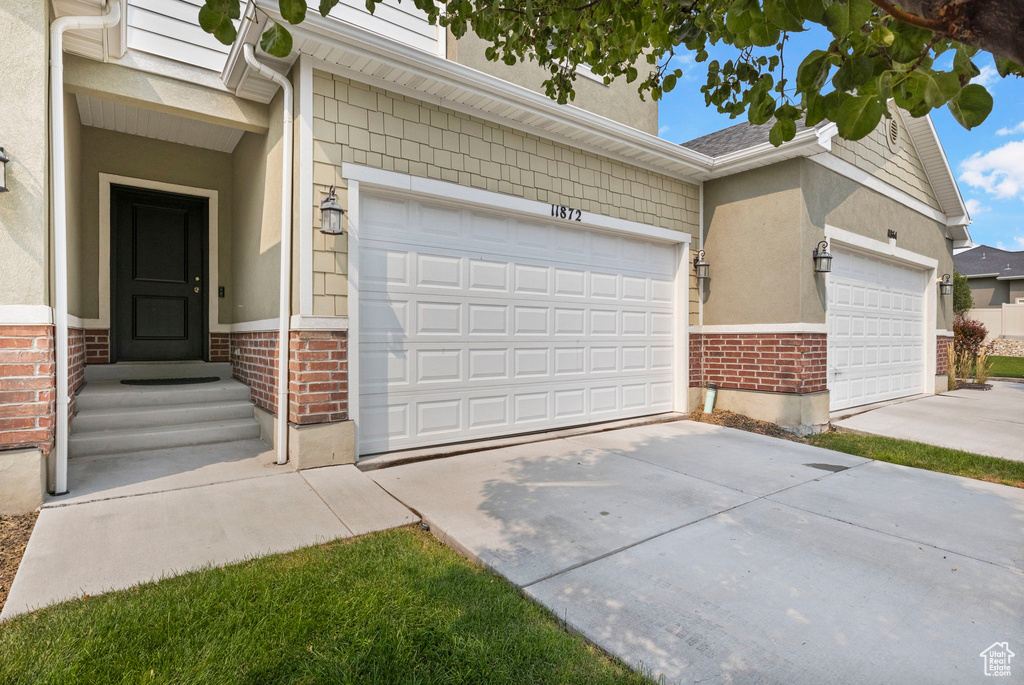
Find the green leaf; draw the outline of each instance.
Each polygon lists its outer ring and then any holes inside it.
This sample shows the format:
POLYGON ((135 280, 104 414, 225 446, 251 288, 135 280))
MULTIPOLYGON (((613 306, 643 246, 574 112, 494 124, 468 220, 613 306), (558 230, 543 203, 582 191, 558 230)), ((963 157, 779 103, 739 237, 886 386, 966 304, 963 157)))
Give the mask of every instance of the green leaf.
POLYGON ((663 91, 667 93, 674 89, 677 81, 677 76, 674 74, 668 74, 663 80, 662 87, 663 91))
POLYGON ((799 15, 814 23, 821 23, 823 17, 826 9, 826 3, 821 0, 797 0, 796 3, 798 9, 799 15))
POLYGON ((934 72, 919 69, 918 71, 926 81, 923 93, 924 102, 931 108, 940 107, 952 98, 960 90, 960 82, 956 74, 949 72, 934 72))
POLYGON ((948 108, 958 123, 969 130, 983 123, 993 108, 993 99, 986 89, 978 84, 970 84, 965 87, 946 104, 948 108))
POLYGON ((1024 72, 1024 68, 1020 65, 1008 59, 999 57, 995 57, 994 61, 999 75, 1004 78, 1009 75, 1014 75, 1021 76, 1024 72))
POLYGON ((753 18, 750 12, 744 7, 734 7, 730 9, 726 15, 726 28, 734 34, 742 34, 749 30, 753 23, 753 18))
POLYGON ((838 115, 836 119, 839 135, 849 140, 857 140, 870 134, 878 124, 885 111, 885 106, 878 98, 871 96, 864 96, 860 97, 844 94, 838 111, 838 115))
POLYGON ((200 8, 198 17, 201 28, 208 33, 213 33, 218 27, 221 21, 226 15, 211 8, 208 3, 200 8))
POLYGON ((224 17, 220 24, 216 29, 213 34, 218 41, 225 45, 231 45, 234 43, 237 33, 234 25, 230 18, 224 17))
POLYGON ((822 21, 836 39, 846 39, 851 32, 859 30, 868 20, 872 13, 874 6, 870 0, 835 0, 824 12, 822 21))
POLYGON ((792 140, 796 133, 796 125, 794 121, 790 119, 778 118, 769 133, 769 141, 773 146, 777 147, 787 141, 792 140))
POLYGON ((767 19, 779 29, 790 31, 803 31, 803 19, 799 13, 799 9, 796 0, 763 0, 763 12, 767 19))
POLYGON ((292 38, 290 34, 284 27, 274 21, 269 28, 261 35, 260 47, 267 53, 273 56, 281 58, 287 57, 290 54, 292 46, 292 38))
POLYGON ((305 18, 307 7, 305 0, 279 0, 279 6, 282 17, 291 24, 300 24, 305 18))
POLYGON ((831 68, 831 64, 828 60, 828 53, 822 50, 814 50, 808 54, 798 68, 796 82, 797 89, 802 92, 810 92, 819 91, 824 86, 831 68))
POLYGON ((843 91, 853 91, 866 83, 872 78, 874 69, 874 62, 871 58, 864 56, 852 56, 847 58, 839 68, 831 81, 836 88, 843 91))
POLYGON ((326 17, 334 7, 338 4, 339 0, 320 0, 319 7, 319 11, 322 16, 326 17))

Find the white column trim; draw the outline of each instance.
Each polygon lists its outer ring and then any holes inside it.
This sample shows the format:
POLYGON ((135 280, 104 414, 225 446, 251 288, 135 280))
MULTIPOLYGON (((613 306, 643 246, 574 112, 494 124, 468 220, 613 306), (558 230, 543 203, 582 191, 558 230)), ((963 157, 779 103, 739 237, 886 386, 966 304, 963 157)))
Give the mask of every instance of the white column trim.
POLYGON ((345 331, 349 331, 349 317, 345 316, 327 317, 320 317, 293 315, 291 318, 291 330, 316 330, 345 331))
POLYGON ((938 329, 935 331, 936 337, 954 337, 954 331, 949 330, 938 329))
POLYGON ((360 461, 360 371, 359 358, 360 252, 359 247, 360 217, 360 184, 358 180, 350 179, 347 184, 348 202, 348 286, 347 300, 349 325, 347 340, 348 380, 348 417, 353 423, 353 433, 355 462, 360 461))
POLYGON ((0 305, 0 325, 53 325, 53 308, 47 305, 0 305))
POLYGON ((443 198, 447 201, 481 206, 493 209, 523 213, 555 223, 574 225, 674 243, 689 243, 692 237, 687 233, 589 212, 581 212, 579 222, 551 217, 552 204, 479 189, 453 183, 359 165, 344 163, 342 170, 343 177, 351 181, 358 181, 368 185, 443 198))
POLYGON ((208 268, 206 285, 208 292, 209 332, 230 332, 230 324, 219 324, 219 266, 218 262, 219 242, 219 194, 217 190, 175 184, 105 173, 99 173, 99 248, 98 252, 99 318, 86 320, 91 327, 110 329, 111 322, 111 273, 110 266, 111 216, 111 184, 139 188, 208 198, 208 268))
POLYGON ((674 353, 673 404, 675 412, 688 413, 689 365, 689 332, 688 328, 690 307, 688 272, 690 257, 689 243, 680 243, 677 247, 677 264, 675 276, 674 333, 673 337, 674 353))

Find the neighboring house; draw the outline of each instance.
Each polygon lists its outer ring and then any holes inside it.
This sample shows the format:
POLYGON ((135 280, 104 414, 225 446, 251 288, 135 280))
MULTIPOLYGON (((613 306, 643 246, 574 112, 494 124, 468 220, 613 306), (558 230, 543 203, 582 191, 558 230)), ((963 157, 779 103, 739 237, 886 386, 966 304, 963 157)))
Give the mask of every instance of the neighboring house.
POLYGON ((1000 308, 1005 304, 1024 304, 1024 251, 1007 251, 984 245, 980 245, 954 255, 954 264, 957 271, 968 278, 976 309, 993 309, 1000 308))
POLYGON ((1024 251, 1006 251, 985 245, 981 245, 954 255, 955 268, 967 278, 974 301, 974 306, 966 315, 982 322, 988 330, 988 339, 996 341, 991 353, 1001 355, 1022 356, 1024 349, 1020 341, 1024 339, 1024 251))
POLYGON ((410 3, 382 5, 372 16, 353 0, 293 28, 294 52, 288 60, 272 59, 254 47, 278 3, 247 4, 235 45, 224 48, 197 27, 197 0, 26 0, 0 8, 0 49, 8 78, 0 95, 8 189, 0 198, 1 447, 6 490, 37 487, 46 462, 50 490, 66 491, 69 456, 228 440, 260 434, 300 468, 347 462, 384 452, 694 408, 709 381, 721 387, 719 406, 811 431, 827 424, 830 410, 945 388, 943 343, 951 325, 951 298, 940 296, 936 281, 952 269, 952 249, 969 243, 967 214, 930 121, 896 116, 864 142, 842 141, 831 124, 803 130, 778 150, 767 143, 767 128, 743 125, 679 146, 657 138, 657 104, 640 100, 630 84, 605 86, 582 73, 574 106, 559 106, 538 92, 542 70, 489 63, 477 38, 455 40, 429 25, 410 3), (208 385, 141 389, 116 382, 130 376, 234 376, 208 385), (344 235, 324 235, 320 207, 333 186, 345 211, 344 235), (823 239, 834 257, 832 274, 815 274, 811 251, 823 239), (698 285, 692 260, 702 248, 711 274, 698 285), (288 340, 287 384, 278 385, 280 340, 288 340), (48 75, 46 53, 64 27, 63 46, 48 75), (93 16, 52 24, 54 16, 93 16), (287 404, 286 424, 274 419, 287 404))

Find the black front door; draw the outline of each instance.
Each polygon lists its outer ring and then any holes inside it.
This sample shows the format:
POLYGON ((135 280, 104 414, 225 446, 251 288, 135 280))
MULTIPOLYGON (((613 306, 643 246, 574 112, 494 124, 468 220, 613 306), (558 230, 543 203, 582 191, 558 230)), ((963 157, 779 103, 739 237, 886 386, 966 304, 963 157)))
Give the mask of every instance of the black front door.
POLYGON ((111 189, 112 233, 112 288, 115 353, 117 361, 203 360, 205 354, 206 326, 206 250, 208 201, 202 198, 115 186, 111 189))

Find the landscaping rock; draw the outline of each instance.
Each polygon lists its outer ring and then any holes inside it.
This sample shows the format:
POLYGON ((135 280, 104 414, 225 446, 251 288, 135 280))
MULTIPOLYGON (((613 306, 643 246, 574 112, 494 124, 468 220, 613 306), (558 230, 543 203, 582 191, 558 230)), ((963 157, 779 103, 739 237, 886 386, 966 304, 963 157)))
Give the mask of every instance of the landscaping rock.
POLYGON ((989 355, 995 356, 1024 357, 1024 340, 1014 340, 1003 338, 999 338, 989 343, 988 347, 989 355))

